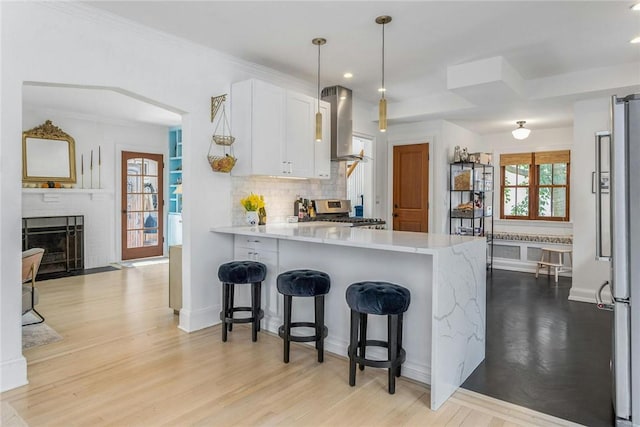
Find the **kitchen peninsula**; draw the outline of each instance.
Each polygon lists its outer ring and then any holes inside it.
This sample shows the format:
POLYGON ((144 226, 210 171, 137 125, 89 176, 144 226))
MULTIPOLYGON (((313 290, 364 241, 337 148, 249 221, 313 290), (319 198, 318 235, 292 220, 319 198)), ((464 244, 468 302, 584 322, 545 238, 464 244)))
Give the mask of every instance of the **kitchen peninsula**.
MULTIPOLYGON (((325 318, 329 333, 324 346, 329 351, 346 357, 349 335, 349 309, 345 300, 345 290, 351 283, 368 280, 380 280, 399 284, 411 290, 411 303, 405 315, 403 345, 407 355, 401 375, 431 385, 431 409, 438 409, 485 358, 486 302, 486 242, 484 238, 368 229, 338 226, 333 223, 316 222, 312 223, 280 224, 252 227, 214 227, 211 232, 229 234, 229 245, 234 245, 234 259, 251 259, 266 263, 269 273, 263 287, 262 305, 265 312, 264 328, 275 333, 282 322, 282 298, 277 292, 275 280, 278 274, 291 269, 308 268, 324 271, 331 276, 331 290, 326 297, 325 318)), ((386 319, 373 315, 369 321, 369 336, 373 339, 386 339, 386 319)), ((292 321, 313 318, 313 303, 302 298, 295 304, 292 321)), ((235 292, 239 302, 248 302, 248 293, 241 287, 235 292)), ((386 359, 386 352, 379 355, 386 359)), ((375 354, 373 347, 368 353, 375 354)), ((345 385, 348 378, 345 370, 345 385)))

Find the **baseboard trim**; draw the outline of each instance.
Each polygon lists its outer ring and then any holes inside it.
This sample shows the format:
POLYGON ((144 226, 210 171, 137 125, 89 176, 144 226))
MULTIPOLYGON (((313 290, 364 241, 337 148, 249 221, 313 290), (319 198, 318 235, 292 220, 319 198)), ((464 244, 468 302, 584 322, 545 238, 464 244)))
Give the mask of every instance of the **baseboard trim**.
POLYGON ((583 289, 572 287, 569 295, 568 300, 573 301, 591 303, 596 304, 595 295, 595 291, 588 289, 583 289))
POLYGON ((190 310, 183 308, 180 311, 178 328, 189 333, 219 324, 221 322, 219 318, 220 306, 208 307, 204 309, 196 310, 190 310))
POLYGON ((9 390, 28 384, 27 373, 27 360, 22 356, 11 360, 5 361, 0 364, 0 393, 9 390))

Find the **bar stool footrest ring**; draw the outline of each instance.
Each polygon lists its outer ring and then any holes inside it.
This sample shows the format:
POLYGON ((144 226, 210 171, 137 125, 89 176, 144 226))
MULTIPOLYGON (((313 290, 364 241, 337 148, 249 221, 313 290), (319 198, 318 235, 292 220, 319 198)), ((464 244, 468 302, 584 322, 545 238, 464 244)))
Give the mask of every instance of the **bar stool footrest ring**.
MULTIPOLYGON (((354 350, 350 345, 348 348, 348 355, 352 356, 357 364, 378 368, 396 368, 405 362, 406 358, 406 353, 404 348, 399 349, 396 360, 395 361, 387 360, 377 360, 369 359, 358 356, 357 351, 358 347, 354 350)), ((367 347, 371 346, 388 348, 388 342, 377 340, 366 340, 366 345, 367 347)))
MULTIPOLYGON (((317 341, 318 337, 314 334, 315 335, 303 336, 298 336, 290 335, 289 340, 293 342, 310 342, 317 341)), ((292 329, 296 327, 307 327, 315 329, 315 323, 311 322, 292 322, 291 327, 292 329)), ((278 335, 284 339, 284 325, 281 325, 278 330, 278 335)), ((324 340, 328 335, 328 328, 325 326, 323 326, 323 330, 322 337, 324 340)))
MULTIPOLYGON (((220 312, 220 320, 226 324, 232 323, 236 324, 237 323, 250 323, 254 321, 254 317, 241 318, 227 317, 224 316, 224 312, 220 312)), ((235 307, 228 310, 233 313, 238 312, 253 312, 253 308, 249 307, 235 307)), ((259 309, 258 312, 258 320, 264 319, 264 309, 259 309)))

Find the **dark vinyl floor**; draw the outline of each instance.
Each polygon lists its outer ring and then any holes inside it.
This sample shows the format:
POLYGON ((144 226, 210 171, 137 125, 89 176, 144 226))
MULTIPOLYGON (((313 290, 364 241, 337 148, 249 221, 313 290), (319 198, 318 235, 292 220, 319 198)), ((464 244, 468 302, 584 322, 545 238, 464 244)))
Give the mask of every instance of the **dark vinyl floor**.
POLYGON ((543 273, 538 280, 534 274, 495 270, 487 279, 487 337, 486 358, 461 387, 558 417, 589 426, 613 426, 613 412, 611 402, 611 379, 609 367, 611 352, 612 313, 598 310, 594 304, 567 301, 571 283, 571 278, 560 278, 558 286, 543 273))

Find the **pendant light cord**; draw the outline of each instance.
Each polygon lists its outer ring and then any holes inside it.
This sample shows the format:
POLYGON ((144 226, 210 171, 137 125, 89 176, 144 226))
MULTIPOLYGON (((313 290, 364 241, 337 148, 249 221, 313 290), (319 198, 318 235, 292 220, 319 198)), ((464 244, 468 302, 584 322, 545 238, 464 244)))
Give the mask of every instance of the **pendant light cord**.
POLYGON ((317 89, 317 112, 321 111, 320 110, 319 102, 320 100, 320 49, 321 45, 319 43, 318 46, 318 70, 317 89))
POLYGON ((383 23, 382 26, 382 90, 382 98, 385 98, 385 66, 384 68, 385 60, 385 25, 387 25, 383 23))

